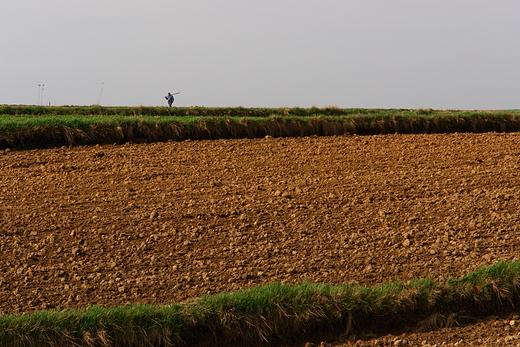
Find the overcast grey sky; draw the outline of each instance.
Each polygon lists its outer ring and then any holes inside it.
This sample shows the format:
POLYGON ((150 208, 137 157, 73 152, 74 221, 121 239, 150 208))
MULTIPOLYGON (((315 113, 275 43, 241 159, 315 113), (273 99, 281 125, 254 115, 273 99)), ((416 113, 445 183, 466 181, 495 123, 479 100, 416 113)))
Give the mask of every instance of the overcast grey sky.
POLYGON ((147 0, 0 0, 0 104, 38 104, 39 84, 43 84, 42 103, 56 105, 100 105, 153 106, 166 105, 165 93, 180 91, 174 106, 312 107, 337 106, 343 108, 507 109, 520 107, 520 0, 515 0, 147 0))

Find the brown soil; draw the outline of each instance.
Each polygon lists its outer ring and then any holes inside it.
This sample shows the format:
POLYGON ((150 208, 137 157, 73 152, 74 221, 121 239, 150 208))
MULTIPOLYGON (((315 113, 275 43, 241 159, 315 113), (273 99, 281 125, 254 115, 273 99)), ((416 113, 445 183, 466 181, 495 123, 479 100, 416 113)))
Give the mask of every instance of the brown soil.
MULTIPOLYGON (((501 260, 518 260, 520 245, 520 134, 481 134, 352 136, 277 139, 194 141, 147 144, 133 144, 0 152, 1 179, 0 184, 0 313, 18 313, 41 309, 134 303, 164 303, 281 280, 292 283, 304 279, 334 283, 356 281, 366 284, 420 277, 459 277, 474 269, 501 260)), ((464 343, 514 345, 520 343, 517 317, 508 316, 450 329, 400 336, 375 336, 356 345, 377 345, 464 343)))

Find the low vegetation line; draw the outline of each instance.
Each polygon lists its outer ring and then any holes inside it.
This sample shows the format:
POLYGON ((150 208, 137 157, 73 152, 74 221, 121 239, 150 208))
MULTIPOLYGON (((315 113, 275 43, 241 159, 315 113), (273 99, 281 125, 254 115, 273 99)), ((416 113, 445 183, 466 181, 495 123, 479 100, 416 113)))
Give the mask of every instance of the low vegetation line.
POLYGON ((111 108, 98 106, 86 107, 46 107, 0 106, 0 149, 87 145, 108 143, 173 141, 232 138, 293 137, 317 135, 324 136, 351 134, 364 135, 402 133, 500 132, 520 132, 520 111, 450 111, 390 109, 361 109, 313 108, 305 109, 295 108, 287 109, 209 108, 196 107, 184 108, 145 107, 111 108))
POLYGON ((518 304, 520 297, 520 262, 499 262, 491 266, 481 268, 460 279, 449 278, 443 281, 436 281, 426 278, 406 282, 394 281, 371 287, 355 284, 330 285, 306 282, 290 285, 277 282, 233 293, 226 292, 185 302, 166 305, 131 305, 107 308, 97 306, 77 310, 69 309, 0 316, 0 345, 17 347, 44 346, 176 346, 198 344, 225 343, 258 344, 264 343, 277 344, 288 343, 321 332, 341 332, 347 335, 362 327, 366 331, 379 322, 417 323, 419 319, 433 315, 445 315, 461 312, 486 312, 503 309, 518 304))
POLYGON ((109 116, 152 116, 225 117, 269 117, 274 115, 279 116, 302 116, 306 117, 322 115, 333 116, 358 115, 383 114, 389 115, 396 114, 448 114, 479 113, 502 113, 515 112, 515 110, 501 111, 469 111, 451 110, 415 109, 375 109, 353 108, 340 108, 333 106, 322 108, 313 107, 309 108, 292 107, 270 108, 221 107, 202 107, 198 106, 188 107, 147 107, 143 106, 137 107, 107 107, 98 105, 84 106, 45 106, 23 105, 0 105, 0 114, 11 115, 84 115, 109 116))

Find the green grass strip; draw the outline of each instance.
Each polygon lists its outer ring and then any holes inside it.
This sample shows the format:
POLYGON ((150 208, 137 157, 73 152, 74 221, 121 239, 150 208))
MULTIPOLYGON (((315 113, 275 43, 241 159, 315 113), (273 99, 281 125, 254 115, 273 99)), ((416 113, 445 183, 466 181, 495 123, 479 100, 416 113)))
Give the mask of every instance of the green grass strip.
MULTIPOLYGON (((323 136, 350 134, 366 135, 400 133, 442 133, 465 132, 513 132, 520 131, 520 111, 498 112, 425 111, 395 110, 356 110, 350 113, 340 114, 340 112, 353 110, 330 109, 302 109, 301 115, 289 112, 285 115, 280 115, 277 109, 268 109, 272 114, 259 116, 210 116, 208 112, 205 116, 182 115, 149 116, 103 115, 84 115, 76 113, 67 115, 53 114, 34 115, 30 114, 0 114, 0 148, 51 147, 55 146, 88 145, 108 143, 173 141, 232 138, 291 137, 318 135, 323 136), (338 115, 329 115, 335 111, 338 115)), ((240 109, 233 114, 243 113, 254 113, 257 109, 240 109)), ((216 109, 214 114, 223 114, 222 109, 216 109)))
POLYGON ((85 106, 45 106, 23 105, 0 105, 0 114, 13 115, 43 115, 47 114, 58 115, 65 115, 130 116, 184 116, 207 117, 269 117, 273 115, 284 116, 312 117, 318 115, 333 116, 366 115, 382 114, 389 116, 397 114, 418 115, 460 115, 476 113, 493 115, 509 113, 518 113, 520 110, 476 110, 472 111, 454 110, 412 109, 374 109, 352 108, 340 108, 333 106, 321 108, 314 107, 308 108, 293 107, 265 108, 225 107, 202 107, 198 106, 188 107, 147 107, 143 106, 135 107, 109 107, 97 105, 85 106))
POLYGON ((136 107, 108 107, 96 105, 88 106, 42 106, 20 105, 0 105, 0 114, 15 115, 43 115, 47 114, 58 115, 87 115, 110 116, 114 115, 129 116, 160 116, 233 117, 270 117, 271 115, 286 116, 300 116, 307 117, 319 115, 336 116, 341 116, 357 114, 393 114, 397 113, 424 114, 463 112, 451 110, 447 111, 438 111, 430 109, 367 109, 355 108, 345 109, 332 106, 323 108, 314 107, 310 108, 291 107, 271 108, 218 107, 202 107, 198 106, 190 107, 146 107, 142 106, 136 107))
POLYGON ((438 282, 428 279, 419 279, 406 282, 395 281, 371 287, 354 284, 330 285, 307 282, 291 285, 278 282, 233 293, 226 292, 193 300, 183 304, 159 305, 131 305, 107 308, 97 306, 79 310, 47 311, 29 313, 21 315, 0 315, 0 345, 12 346, 177 346, 185 344, 208 343, 216 339, 221 343, 239 342, 244 343, 287 343, 319 331, 345 331, 346 327, 354 326, 358 323, 389 321, 398 317, 401 321, 407 316, 415 323, 418 316, 433 314, 448 314, 461 311, 486 312, 491 309, 498 310, 510 307, 519 302, 520 274, 520 262, 501 262, 482 268, 460 279, 449 279, 438 282))

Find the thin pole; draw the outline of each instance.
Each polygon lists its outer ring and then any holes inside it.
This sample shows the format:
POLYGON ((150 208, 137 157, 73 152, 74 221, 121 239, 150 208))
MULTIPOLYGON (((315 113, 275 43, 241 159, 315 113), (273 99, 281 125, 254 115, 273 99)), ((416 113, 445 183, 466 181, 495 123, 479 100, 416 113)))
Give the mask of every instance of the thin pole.
POLYGON ((98 100, 98 103, 96 104, 101 105, 102 96, 103 92, 103 88, 104 82, 101 83, 101 88, 98 100))

